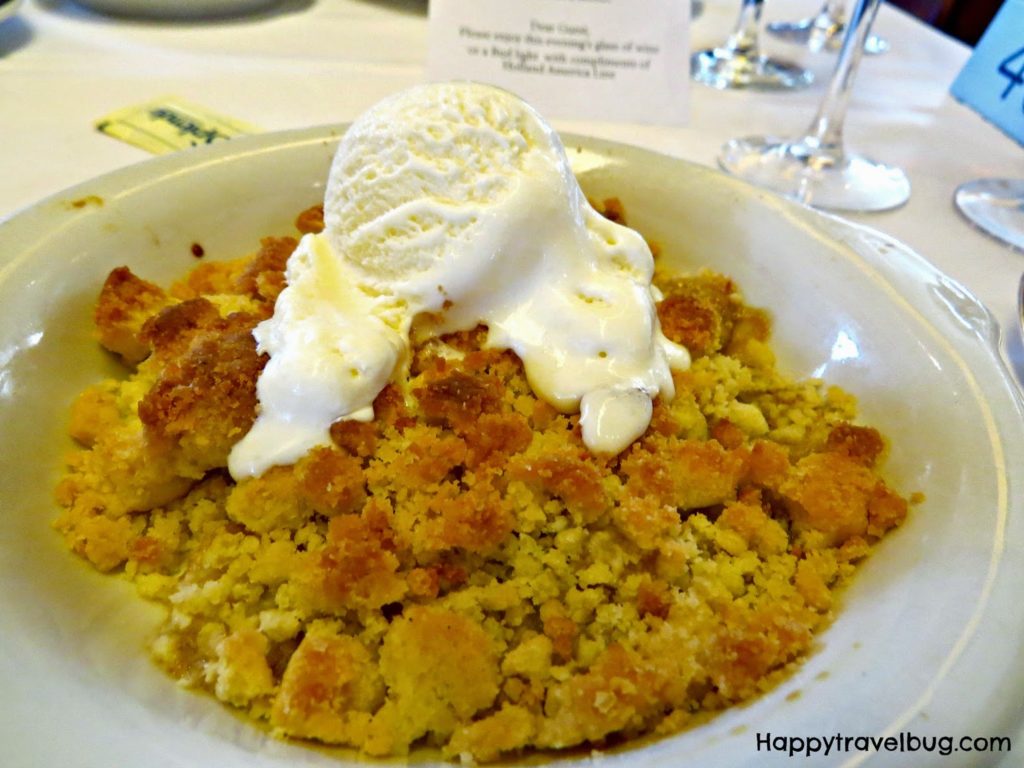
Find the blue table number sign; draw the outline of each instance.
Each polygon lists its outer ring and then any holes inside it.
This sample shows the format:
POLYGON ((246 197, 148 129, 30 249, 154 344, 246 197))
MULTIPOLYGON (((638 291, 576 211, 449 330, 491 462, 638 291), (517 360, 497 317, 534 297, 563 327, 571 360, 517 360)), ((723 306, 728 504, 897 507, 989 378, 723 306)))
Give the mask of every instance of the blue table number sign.
POLYGON ((974 109, 1018 142, 1024 145, 1024 0, 1005 0, 969 59, 951 87, 952 95, 974 109))

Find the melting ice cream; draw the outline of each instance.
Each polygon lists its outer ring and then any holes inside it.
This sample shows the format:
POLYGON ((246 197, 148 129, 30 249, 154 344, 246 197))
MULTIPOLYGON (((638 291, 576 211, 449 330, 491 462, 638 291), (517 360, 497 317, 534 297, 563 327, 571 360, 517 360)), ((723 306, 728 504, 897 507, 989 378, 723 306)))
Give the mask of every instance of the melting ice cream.
POLYGON ((270 358, 258 382, 259 413, 253 428, 232 452, 228 467, 235 478, 257 475, 274 465, 292 463, 316 446, 330 444, 329 425, 340 419, 371 420, 375 397, 393 377, 403 374, 414 321, 430 312, 432 334, 488 326, 487 346, 512 350, 522 361, 535 394, 564 412, 580 411, 584 443, 595 452, 618 453, 645 431, 651 418, 652 398, 674 396, 671 369, 688 366, 688 353, 662 336, 656 313, 652 254, 639 233, 605 219, 590 206, 572 174, 564 148, 553 129, 530 106, 506 91, 478 84, 450 83, 419 86, 382 101, 357 120, 343 137, 332 165, 324 201, 325 231, 304 236, 286 267, 287 286, 277 300, 274 315, 254 330, 259 349, 270 358))

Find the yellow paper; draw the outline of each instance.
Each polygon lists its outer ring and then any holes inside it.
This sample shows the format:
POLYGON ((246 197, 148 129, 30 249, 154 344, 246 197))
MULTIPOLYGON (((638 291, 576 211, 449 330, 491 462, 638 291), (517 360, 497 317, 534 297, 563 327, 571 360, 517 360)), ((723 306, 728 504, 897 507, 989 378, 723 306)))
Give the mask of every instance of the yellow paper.
POLYGON ((257 128, 245 122, 219 114, 209 109, 172 96, 119 110, 98 120, 94 126, 101 132, 153 153, 160 154, 176 151, 180 149, 222 141, 237 135, 259 132, 257 128))

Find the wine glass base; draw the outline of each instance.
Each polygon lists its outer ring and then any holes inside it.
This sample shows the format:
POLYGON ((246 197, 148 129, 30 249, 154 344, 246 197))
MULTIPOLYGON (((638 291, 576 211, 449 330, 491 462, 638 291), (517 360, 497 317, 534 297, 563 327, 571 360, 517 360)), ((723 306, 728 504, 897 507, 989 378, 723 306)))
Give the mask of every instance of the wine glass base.
POLYGON ((767 137, 749 137, 729 141, 722 149, 718 159, 722 168, 733 175, 814 207, 842 211, 880 211, 899 207, 909 199, 911 184, 901 169, 870 160, 859 155, 813 146, 803 141, 789 141, 767 137))
POLYGON ((802 67, 762 55, 753 57, 724 48, 700 51, 691 57, 691 75, 693 80, 718 89, 746 89, 766 91, 791 90, 807 87, 813 80, 813 75, 802 67))
POLYGON ((1024 179, 979 179, 959 185, 954 194, 954 200, 957 210, 974 225, 991 236, 1024 252, 1024 179))
MULTIPOLYGON (((807 19, 797 22, 775 22, 767 25, 768 32, 774 36, 787 42, 804 46, 813 52, 828 51, 837 51, 841 46, 845 32, 845 25, 832 20, 807 19)), ((890 50, 890 43, 884 38, 872 34, 865 40, 864 53, 870 55, 879 55, 890 50)))

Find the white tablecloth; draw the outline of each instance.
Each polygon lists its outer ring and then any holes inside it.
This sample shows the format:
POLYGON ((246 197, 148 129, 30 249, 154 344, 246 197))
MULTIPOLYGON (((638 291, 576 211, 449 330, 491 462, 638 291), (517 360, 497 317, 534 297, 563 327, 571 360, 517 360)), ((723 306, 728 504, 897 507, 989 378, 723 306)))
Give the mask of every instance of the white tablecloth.
MULTIPOLYGON (((90 13, 65 0, 27 0, 16 17, 0 24, 0 113, 3 129, 0 156, 0 218, 75 183, 145 158, 145 152, 95 132, 92 121, 119 108, 172 93, 269 130, 348 121, 382 96, 425 79, 427 8, 425 0, 286 0, 267 14, 215 22, 165 23, 111 19, 90 13)), ((949 96, 947 89, 971 51, 895 9, 883 5, 875 29, 893 43, 889 54, 864 58, 847 119, 848 145, 906 169, 914 186, 910 203, 893 212, 850 216, 902 240, 973 291, 992 310, 1005 330, 1004 343, 1020 377, 1024 371, 1024 349, 1015 322, 1015 289, 1024 265, 1024 256, 970 228, 952 208, 951 197, 957 184, 978 176, 1024 176, 1024 149, 949 96)), ((795 93, 720 92, 697 85, 692 90, 692 118, 687 128, 561 121, 559 128, 637 144, 712 166, 722 142, 741 133, 797 133, 810 122, 835 56, 820 54, 802 56, 819 78, 811 89, 795 93)), ((721 43, 737 15, 737 0, 711 0, 692 26, 693 48, 721 43)), ((820 6, 820 0, 773 0, 765 5, 768 19, 799 18, 820 6)), ((801 49, 765 37, 765 46, 771 51, 801 59, 801 49)))
MULTIPOLYGON (((172 93, 269 130, 348 121, 383 96, 425 79, 426 0, 286 0, 266 15, 214 22, 166 24, 106 18, 86 12, 66 0, 26 0, 16 17, 0 24, 0 219, 44 197, 89 178, 144 159, 145 152, 95 132, 92 122, 116 109, 172 93)), ((952 208, 951 196, 958 183, 980 176, 1024 176, 1024 149, 947 95, 949 86, 968 57, 969 49, 892 8, 882 7, 875 30, 893 43, 889 54, 864 58, 847 119, 847 143, 877 158, 904 167, 914 186, 910 203, 895 212, 851 216, 905 242, 974 292, 993 312, 1005 330, 1004 345, 1019 377, 1024 381, 1024 347, 1016 325, 1015 296, 1024 256, 970 228, 952 208)), ((734 136, 755 133, 794 133, 803 129, 812 117, 835 57, 825 54, 799 56, 799 49, 765 38, 767 49, 806 61, 819 79, 808 91, 782 94, 720 92, 695 85, 689 128, 557 121, 559 128, 640 145, 712 166, 721 143, 734 136)), ((721 43, 736 17, 738 0, 709 0, 705 12, 692 25, 693 48, 721 43)), ((820 0, 771 0, 765 9, 769 19, 797 19, 820 7, 820 0)))

